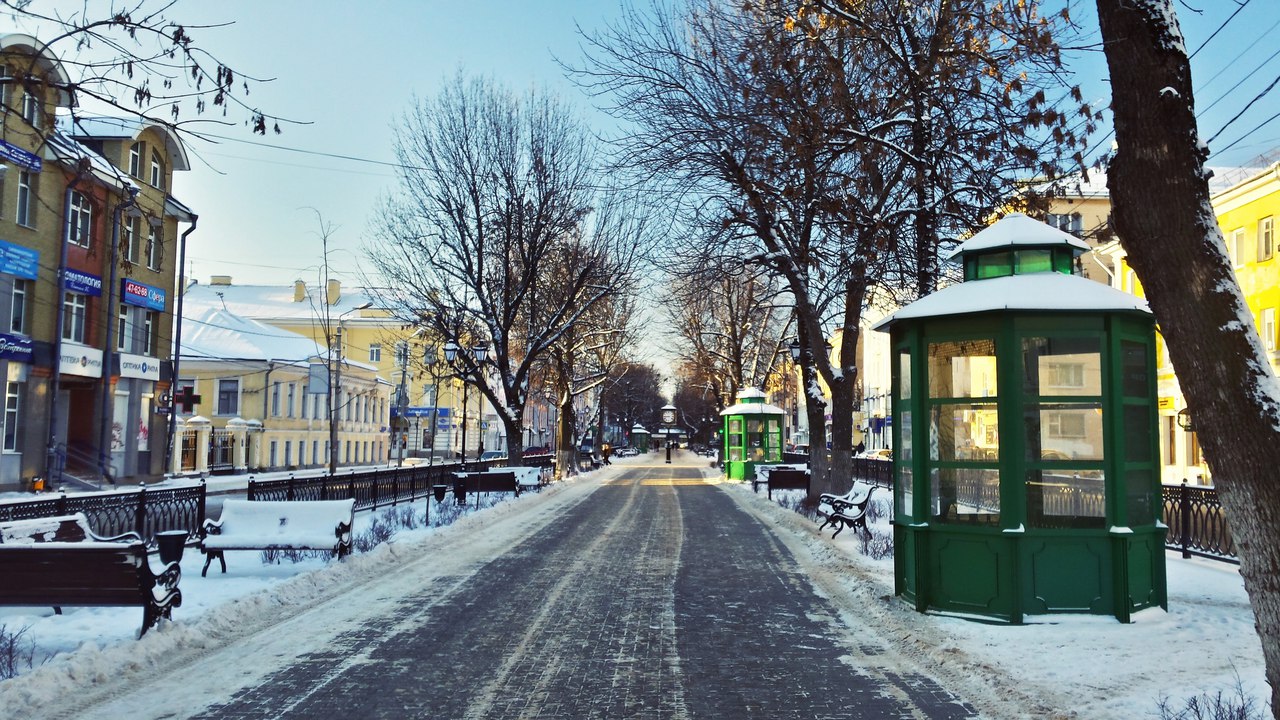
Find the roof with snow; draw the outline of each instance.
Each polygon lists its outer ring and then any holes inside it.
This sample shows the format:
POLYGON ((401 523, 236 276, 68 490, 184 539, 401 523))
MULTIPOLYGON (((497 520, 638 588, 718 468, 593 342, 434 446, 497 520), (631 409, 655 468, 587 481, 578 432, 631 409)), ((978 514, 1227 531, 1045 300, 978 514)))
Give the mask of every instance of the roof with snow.
POLYGON ((167 153, 174 170, 185 171, 190 169, 190 163, 181 139, 172 129, 162 124, 133 117, 82 116, 78 115, 74 118, 61 118, 60 129, 73 138, 103 140, 107 139, 124 140, 132 140, 138 138, 148 128, 154 129, 164 137, 167 153))
MULTIPOLYGON (((325 287, 308 286, 303 300, 295 301, 295 285, 215 285, 193 284, 188 287, 184 300, 185 306, 192 309, 223 308, 244 318, 312 323, 318 322, 324 309, 325 287)), ((374 296, 362 288, 350 288, 342 287, 338 302, 330 306, 328 311, 333 318, 374 301, 374 296)), ((348 315, 347 322, 359 319, 348 315)))
POLYGON ((1077 255, 1089 250, 1090 246, 1079 238, 1050 226, 1021 213, 1010 213, 1000 220, 975 234, 959 245, 947 259, 952 260, 963 254, 1004 248, 1031 247, 1046 247, 1067 245, 1077 250, 1077 255))
POLYGON ((304 363, 325 353, 323 346, 304 336, 236 315, 228 310, 211 308, 193 309, 184 303, 184 336, 180 355, 185 359, 228 359, 291 362, 304 363))

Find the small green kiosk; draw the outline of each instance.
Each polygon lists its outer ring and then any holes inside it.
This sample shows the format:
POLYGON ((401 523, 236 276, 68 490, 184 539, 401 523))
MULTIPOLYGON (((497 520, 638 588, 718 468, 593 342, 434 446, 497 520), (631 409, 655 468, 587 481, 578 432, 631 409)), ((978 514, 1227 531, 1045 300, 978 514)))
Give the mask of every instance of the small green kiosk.
POLYGON ((1167 529, 1161 522, 1154 321, 1144 300, 1072 274, 1075 258, 1089 249, 1083 241, 1021 214, 1011 214, 962 243, 952 257, 963 263, 965 281, 921 298, 874 326, 892 335, 895 497, 895 592, 921 611, 957 612, 1021 623, 1025 615, 1072 613, 1111 615, 1126 623, 1135 611, 1167 604, 1164 540, 1167 529))
POLYGON ((639 423, 632 427, 630 443, 638 452, 644 453, 649 451, 650 443, 650 433, 643 428, 639 423))
POLYGON ((740 480, 754 477, 756 465, 782 464, 783 409, 765 402, 766 395, 758 389, 750 388, 738 392, 738 403, 725 409, 719 414, 723 417, 724 458, 727 478, 740 480))

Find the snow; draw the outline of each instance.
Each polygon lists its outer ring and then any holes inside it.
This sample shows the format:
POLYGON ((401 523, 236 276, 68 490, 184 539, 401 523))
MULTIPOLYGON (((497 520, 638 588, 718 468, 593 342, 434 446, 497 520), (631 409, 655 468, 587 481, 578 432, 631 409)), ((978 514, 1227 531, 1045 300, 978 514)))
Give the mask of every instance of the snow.
POLYGON ((891 325, 901 320, 997 311, 1076 312, 1133 312, 1150 314, 1149 304, 1143 299, 1079 276, 1047 272, 968 281, 944 288, 908 305, 875 324, 872 329, 887 332, 891 325))
POLYGON ((271 502, 240 500, 224 500, 220 519, 221 534, 209 536, 205 542, 206 547, 222 549, 252 546, 324 549, 335 547, 338 541, 336 530, 340 524, 352 523, 354 499, 299 502, 271 502))
POLYGON ((1090 250, 1087 243, 1074 236, 1021 213, 1010 213, 1003 218, 977 233, 959 245, 947 259, 953 259, 962 254, 1001 248, 1067 245, 1083 252, 1090 250))
MULTIPOLYGON (((542 528, 568 506, 590 500, 594 490, 645 460, 643 455, 464 516, 448 527, 398 532, 391 541, 340 562, 312 559, 296 564, 263 565, 257 552, 229 552, 229 573, 200 578, 201 555, 189 547, 183 559, 182 603, 173 618, 135 640, 142 614, 138 608, 68 608, 62 617, 46 609, 0 608, 0 622, 12 630, 27 626, 47 663, 15 679, 0 683, 0 717, 153 718, 158 707, 181 717, 219 701, 305 653, 322 649, 343 631, 392 608, 402 595, 430 582, 463 583, 491 557, 542 528), (183 684, 162 690, 144 685, 144 677, 187 667, 183 684)), ((856 532, 833 539, 816 531, 816 523, 778 504, 799 498, 797 491, 774 492, 776 503, 751 492, 750 483, 723 483, 705 467, 703 473, 742 508, 770 526, 839 617, 850 642, 866 643, 869 632, 890 650, 876 662, 904 664, 903 672, 921 672, 958 693, 988 718, 1070 718, 1098 720, 1156 717, 1156 703, 1167 696, 1176 707, 1189 696, 1222 690, 1230 696, 1237 681, 1263 707, 1269 695, 1252 614, 1235 565, 1167 554, 1170 611, 1144 610, 1128 625, 1107 616, 1030 616, 1023 626, 997 625, 968 618, 918 613, 893 594, 893 560, 863 556, 856 532)), ((371 514, 359 513, 356 532, 368 527, 371 514)), ((882 517, 870 523, 877 533, 890 531, 882 517)))

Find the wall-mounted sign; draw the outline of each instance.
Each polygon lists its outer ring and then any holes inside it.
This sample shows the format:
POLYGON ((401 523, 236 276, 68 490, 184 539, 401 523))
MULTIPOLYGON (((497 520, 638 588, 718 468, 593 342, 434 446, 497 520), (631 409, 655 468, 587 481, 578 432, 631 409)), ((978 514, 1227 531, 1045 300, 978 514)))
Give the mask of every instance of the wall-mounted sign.
POLYGON ((90 377, 102 377, 103 355, 102 350, 68 342, 63 342, 59 362, 59 372, 63 374, 90 377))
POLYGON ((101 277, 73 269, 67 268, 64 272, 64 287, 65 291, 97 297, 101 295, 102 287, 102 281, 101 277))
POLYGON ((121 298, 124 303, 160 311, 165 309, 166 294, 164 290, 157 288, 125 278, 121 280, 121 298))
POLYGON ((1 240, 0 241, 0 273, 5 273, 21 278, 35 280, 37 276, 39 257, 39 252, 35 250, 1 240))
POLYGON ((0 139, 0 157, 28 170, 39 172, 42 168, 42 160, 39 156, 0 139))
POLYGON ((146 356, 123 353, 119 353, 119 373, 121 377, 155 381, 160 380, 160 362, 157 358, 146 356))
POLYGON ((0 333, 0 359, 31 363, 33 354, 33 344, 31 338, 7 333, 0 333))

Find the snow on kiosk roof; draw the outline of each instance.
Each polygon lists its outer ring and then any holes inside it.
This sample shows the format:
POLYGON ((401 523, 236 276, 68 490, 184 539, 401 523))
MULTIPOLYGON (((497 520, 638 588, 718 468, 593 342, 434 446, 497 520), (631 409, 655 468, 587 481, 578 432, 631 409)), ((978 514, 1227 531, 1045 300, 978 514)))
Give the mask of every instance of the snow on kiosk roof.
POLYGON ((786 411, 777 406, 765 403, 766 395, 762 391, 752 388, 738 392, 739 403, 728 407, 721 411, 720 416, 754 414, 777 415, 784 415, 786 411))
MULTIPOLYGON (((1015 260, 1010 263, 1005 274, 988 277, 972 277, 966 266, 966 281, 940 290, 902 308, 874 325, 873 329, 886 333, 894 323, 904 320, 1006 311, 1067 312, 1128 312, 1150 314, 1149 305, 1145 300, 1082 277, 1038 266, 1029 270, 1015 260)), ((1028 251, 1067 252, 1073 257, 1089 249, 1086 243, 1075 237, 1016 212, 1006 217, 962 243, 949 259, 958 259, 966 263, 1001 254, 1002 250, 1024 253, 1028 251)))

